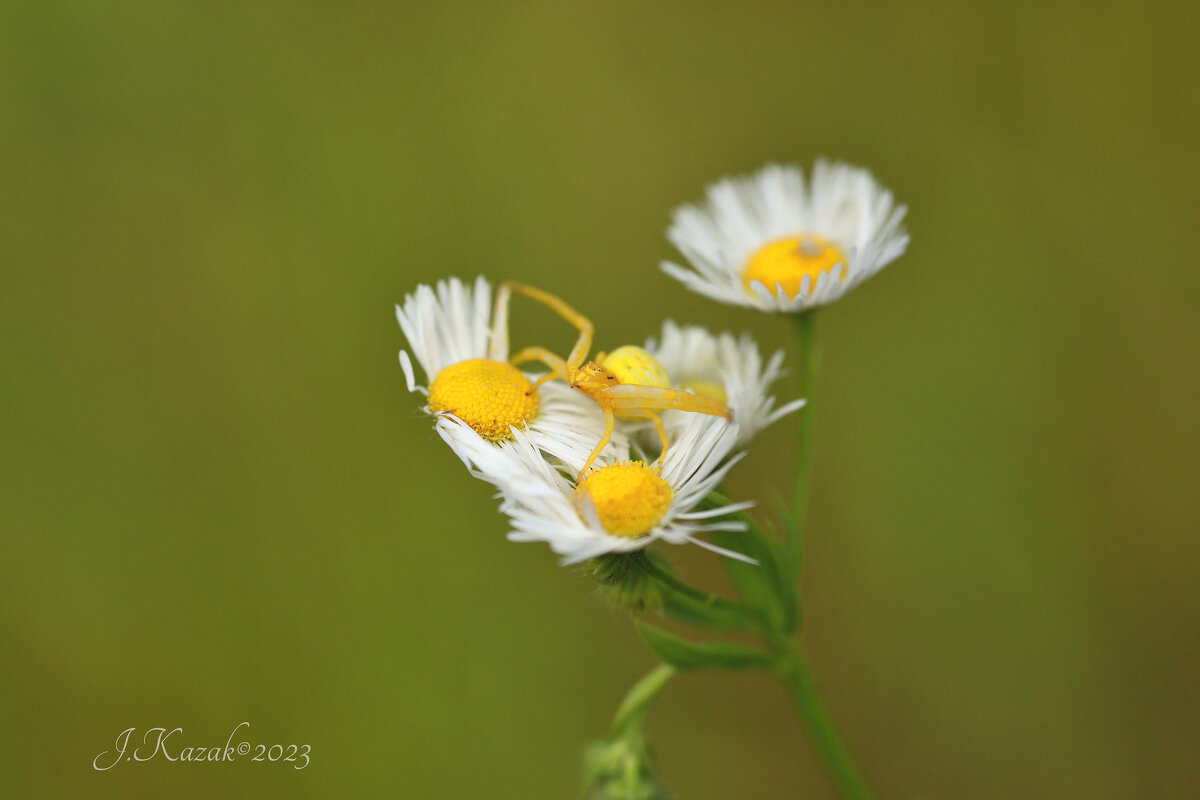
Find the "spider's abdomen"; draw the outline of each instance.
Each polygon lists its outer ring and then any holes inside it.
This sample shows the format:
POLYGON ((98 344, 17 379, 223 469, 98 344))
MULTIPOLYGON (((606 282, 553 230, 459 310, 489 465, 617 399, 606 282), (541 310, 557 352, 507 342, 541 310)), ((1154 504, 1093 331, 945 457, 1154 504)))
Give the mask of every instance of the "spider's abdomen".
MULTIPOLYGON (((638 346, 626 345, 618 348, 603 358, 602 365, 615 375, 620 384, 625 385, 671 389, 671 381, 664 367, 646 350, 638 346)), ((638 419, 640 415, 633 413, 624 413, 617 411, 618 416, 625 419, 638 419)))
POLYGON ((608 354, 601 364, 615 375, 620 383, 655 387, 667 389, 671 387, 671 381, 664 367, 648 352, 642 348, 630 345, 621 347, 608 354))

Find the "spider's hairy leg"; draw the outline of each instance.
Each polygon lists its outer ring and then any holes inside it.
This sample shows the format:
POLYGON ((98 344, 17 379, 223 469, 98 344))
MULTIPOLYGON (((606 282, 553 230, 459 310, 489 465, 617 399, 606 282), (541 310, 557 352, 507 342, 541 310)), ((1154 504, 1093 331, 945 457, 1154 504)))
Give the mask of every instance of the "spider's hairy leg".
POLYGON ((657 465, 660 470, 665 463, 665 459, 668 449, 668 439, 663 424, 659 415, 652 412, 646 411, 646 415, 650 417, 654 424, 661 441, 661 450, 657 465))
POLYGON ((566 360, 567 366, 572 370, 580 367, 584 362, 593 340, 594 328, 593 323, 560 298, 537 288, 506 280, 501 286, 500 292, 507 296, 507 292, 516 292, 544 304, 579 330, 579 338, 566 360))
POLYGON ((687 391, 632 384, 622 384, 604 389, 602 397, 597 397, 597 402, 606 408, 625 411, 640 409, 672 409, 724 417, 732 422, 733 416, 732 410, 720 402, 711 398, 701 396, 687 391))
POLYGON ((542 347, 533 346, 524 349, 510 358, 510 364, 516 366, 529 361, 540 361, 550 368, 550 372, 538 378, 526 394, 530 394, 542 384, 553 379, 566 377, 566 365, 562 358, 542 347))
POLYGON ((611 440, 614 428, 615 418, 613 411, 607 408, 603 408, 605 416, 605 428, 603 436, 588 458, 576 479, 577 484, 585 475, 604 448, 611 440))
POLYGON ((659 415, 651 411, 643 409, 632 411, 626 415, 633 418, 650 419, 653 423, 660 438, 661 450, 659 458, 656 463, 658 469, 661 469, 664 463, 669 444, 667 435, 661 419, 659 415))

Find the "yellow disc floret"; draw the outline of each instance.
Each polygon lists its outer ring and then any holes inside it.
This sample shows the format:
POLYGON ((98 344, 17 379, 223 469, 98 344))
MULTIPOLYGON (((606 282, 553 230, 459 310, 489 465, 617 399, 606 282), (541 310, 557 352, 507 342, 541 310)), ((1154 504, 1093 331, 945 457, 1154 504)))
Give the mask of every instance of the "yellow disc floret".
POLYGON ((605 529, 612 536, 638 538, 647 534, 665 515, 673 499, 673 489, 656 471, 640 460, 612 464, 592 472, 578 484, 576 491, 577 502, 589 496, 605 529))
POLYGON ((837 246, 822 237, 814 235, 798 235, 775 240, 764 246, 749 258, 744 268, 742 278, 748 291, 754 281, 762 282, 772 294, 778 295, 777 285, 781 287, 789 300, 800 294, 802 279, 810 275, 809 294, 815 288, 819 273, 828 272, 840 263, 844 265, 840 277, 845 280, 847 271, 845 255, 837 246))
POLYGON ((429 406, 435 412, 451 412, 484 438, 493 441, 511 438, 510 426, 522 426, 535 415, 538 407, 538 393, 533 391, 531 382, 515 367, 507 363, 485 359, 470 359, 449 366, 442 370, 430 387, 429 406))

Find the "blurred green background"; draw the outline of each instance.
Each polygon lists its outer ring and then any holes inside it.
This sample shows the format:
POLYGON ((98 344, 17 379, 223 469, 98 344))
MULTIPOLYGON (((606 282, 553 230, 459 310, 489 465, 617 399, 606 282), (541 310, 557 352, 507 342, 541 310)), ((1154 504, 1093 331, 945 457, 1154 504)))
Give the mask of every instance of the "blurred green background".
MULTIPOLYGON (((806 580, 808 650, 846 737, 885 798, 1200 798, 1199 290, 1200 81, 1196 4, 813 5, 648 4, 41 3, 0 6, 0 522, 0 785, 9 797, 575 797, 583 745, 603 734, 619 697, 653 661, 624 616, 605 607, 586 578, 558 567, 546 546, 509 544, 487 487, 468 478, 404 388, 393 305, 418 284, 449 275, 517 278, 566 295, 597 321, 600 347, 644 339, 667 318, 754 333, 767 348, 791 345, 787 320, 710 303, 660 274, 669 211, 721 176, 824 155, 866 165, 909 206, 910 253, 818 319, 825 358, 806 580), (125 728, 183 727, 173 743, 214 746, 245 719, 253 742, 311 745, 312 765, 143 763, 94 772, 91 761, 125 728)), ((649 726, 667 783, 684 798, 833 797, 776 685, 764 676, 683 676, 662 697, 649 726)), ((762 437, 731 483, 735 494, 763 498, 790 480, 794 419, 762 437)), ((565 347, 570 332, 531 310, 515 336, 565 347)), ((715 557, 679 548, 687 578, 720 586, 715 557)))

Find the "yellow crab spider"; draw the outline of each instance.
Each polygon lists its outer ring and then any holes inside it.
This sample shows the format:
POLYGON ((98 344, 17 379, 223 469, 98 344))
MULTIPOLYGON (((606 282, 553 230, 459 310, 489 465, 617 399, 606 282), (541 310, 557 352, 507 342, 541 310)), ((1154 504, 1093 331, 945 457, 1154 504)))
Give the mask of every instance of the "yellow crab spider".
POLYGON ((660 417, 655 411, 671 409, 707 414, 733 419, 732 410, 719 401, 687 391, 672 389, 664 369, 648 352, 633 346, 622 347, 610 354, 598 353, 594 361, 585 361, 592 344, 594 329, 592 322, 555 295, 520 283, 506 281, 500 285, 496 298, 493 333, 502 337, 507 329, 507 308, 513 291, 547 306, 579 331, 579 337, 566 360, 539 346, 527 347, 509 358, 513 366, 532 361, 540 361, 551 370, 533 383, 528 393, 535 392, 540 384, 558 378, 595 401, 605 414, 605 429, 602 437, 580 471, 576 481, 580 481, 612 438, 616 415, 628 419, 649 419, 654 423, 663 447, 657 465, 660 469, 668 449, 668 438, 660 417))

